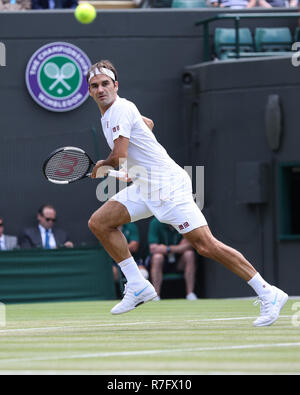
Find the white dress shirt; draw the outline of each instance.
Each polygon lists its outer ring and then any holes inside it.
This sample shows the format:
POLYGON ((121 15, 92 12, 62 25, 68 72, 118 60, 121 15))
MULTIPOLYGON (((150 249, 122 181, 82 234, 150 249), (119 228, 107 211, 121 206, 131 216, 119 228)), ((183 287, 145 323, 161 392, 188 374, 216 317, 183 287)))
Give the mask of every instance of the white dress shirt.
POLYGON ((4 235, 3 234, 0 238, 0 250, 6 250, 4 235))
MULTIPOLYGON (((56 243, 52 230, 50 229, 48 230, 49 234, 49 244, 51 249, 55 249, 57 246, 56 247, 56 243)), ((39 228, 41 235, 43 247, 45 247, 46 235, 46 230, 43 226, 39 225, 39 228)))

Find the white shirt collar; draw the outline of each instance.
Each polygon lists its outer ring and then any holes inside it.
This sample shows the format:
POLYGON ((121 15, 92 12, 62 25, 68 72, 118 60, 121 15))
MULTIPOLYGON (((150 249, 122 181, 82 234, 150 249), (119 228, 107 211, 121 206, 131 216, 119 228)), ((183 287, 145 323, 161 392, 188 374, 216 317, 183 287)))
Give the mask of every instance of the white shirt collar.
MULTIPOLYGON (((43 227, 43 226, 39 224, 38 226, 41 232, 46 233, 46 231, 47 229, 43 227)), ((51 233, 52 231, 51 227, 49 230, 48 228, 48 232, 51 233)))
POLYGON ((118 100, 119 102, 120 97, 117 95, 115 100, 110 107, 106 110, 104 114, 101 118, 102 120, 106 120, 105 119, 110 112, 111 109, 118 100))

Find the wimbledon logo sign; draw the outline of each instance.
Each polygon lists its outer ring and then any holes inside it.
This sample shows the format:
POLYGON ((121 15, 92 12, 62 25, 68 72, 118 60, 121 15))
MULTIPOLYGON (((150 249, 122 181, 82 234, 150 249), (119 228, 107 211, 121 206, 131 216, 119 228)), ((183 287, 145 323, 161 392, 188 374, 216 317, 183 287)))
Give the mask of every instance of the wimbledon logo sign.
POLYGON ((82 50, 71 44, 63 42, 55 42, 44 46, 37 50, 32 56, 27 64, 26 73, 26 85, 33 99, 41 106, 48 110, 58 112, 64 112, 72 110, 80 106, 88 98, 88 85, 86 81, 86 76, 91 64, 90 60, 82 50))

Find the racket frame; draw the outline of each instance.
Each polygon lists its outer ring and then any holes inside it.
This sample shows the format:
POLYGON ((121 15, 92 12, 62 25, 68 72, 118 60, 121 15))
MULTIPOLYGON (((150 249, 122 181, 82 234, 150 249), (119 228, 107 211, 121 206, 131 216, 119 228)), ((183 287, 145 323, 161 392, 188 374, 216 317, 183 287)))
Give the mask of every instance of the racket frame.
POLYGON ((62 147, 57 149, 50 154, 44 162, 42 167, 43 173, 46 179, 51 182, 57 184, 65 185, 68 184, 78 181, 86 177, 90 177, 91 173, 90 172, 91 166, 94 166, 95 164, 86 152, 80 148, 71 146, 65 146, 67 147, 62 147), (71 150, 76 151, 81 153, 85 155, 89 161, 89 165, 88 169, 85 174, 84 174, 80 177, 73 180, 67 181, 59 180, 55 180, 51 178, 46 175, 46 167, 50 159, 55 155, 60 152, 66 151, 70 151, 71 150))
MULTIPOLYGON (((43 164, 42 170, 45 177, 48 181, 57 184, 64 185, 72 183, 80 180, 86 177, 91 177, 92 172, 90 172, 92 166, 95 166, 95 164, 90 157, 85 151, 80 148, 71 146, 65 146, 67 147, 62 147, 57 149, 50 154, 46 159, 43 164), (56 180, 55 180, 51 178, 46 175, 46 167, 50 159, 56 154, 60 152, 66 151, 70 151, 71 150, 76 151, 86 155, 86 156, 90 163, 88 169, 85 174, 84 174, 80 177, 70 181, 56 180)), ((113 170, 109 170, 109 171, 107 175, 117 178, 121 178, 125 176, 123 171, 113 170)))

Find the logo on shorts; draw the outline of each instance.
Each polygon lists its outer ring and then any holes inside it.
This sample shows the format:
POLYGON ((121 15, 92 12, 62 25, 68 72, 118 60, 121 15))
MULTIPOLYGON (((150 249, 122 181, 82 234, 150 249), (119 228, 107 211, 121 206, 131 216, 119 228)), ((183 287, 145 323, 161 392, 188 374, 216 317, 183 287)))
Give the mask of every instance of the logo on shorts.
POLYGON ((186 222, 183 224, 179 225, 179 230, 182 230, 189 227, 191 225, 187 222, 186 222))
POLYGON ((26 84, 29 92, 33 99, 41 106, 50 111, 60 112, 64 112, 72 110, 80 106, 88 98, 88 85, 85 78, 91 65, 90 61, 86 54, 79 48, 71 44, 63 42, 55 42, 46 45, 37 50, 32 56, 27 64, 26 73, 26 84))

